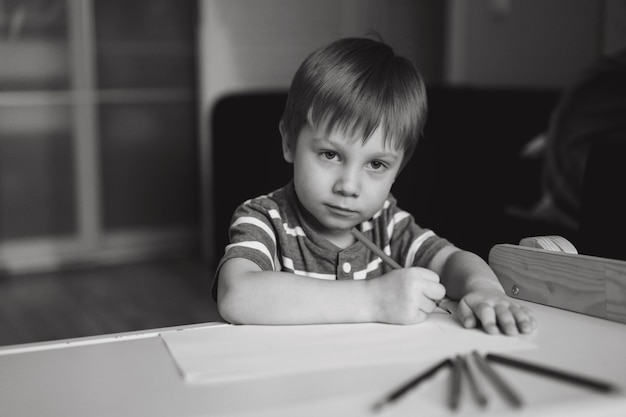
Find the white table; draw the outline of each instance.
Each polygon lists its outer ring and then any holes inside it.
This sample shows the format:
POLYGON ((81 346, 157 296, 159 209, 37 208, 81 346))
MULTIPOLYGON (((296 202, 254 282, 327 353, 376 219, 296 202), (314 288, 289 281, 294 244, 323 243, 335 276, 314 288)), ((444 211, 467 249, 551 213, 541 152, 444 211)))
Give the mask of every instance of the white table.
MULTIPOLYGON (((4 416, 20 417, 25 416, 166 416, 170 417, 203 416, 353 416, 373 415, 372 404, 400 384, 416 375, 421 370, 406 364, 393 364, 346 370, 337 370, 242 381, 217 385, 190 385, 184 382, 160 336, 164 332, 178 331, 179 327, 149 331, 6 347, 0 349, 0 413, 4 416)), ((448 379, 444 373, 440 373, 398 402, 377 415, 385 416, 402 415, 446 415, 585 416, 626 416, 626 398, 625 394, 607 395, 497 365, 496 369, 514 385, 526 402, 523 408, 514 410, 487 386, 490 403, 486 409, 480 409, 473 402, 466 388, 463 394, 460 409, 455 414, 447 408, 448 379)), ((509 355, 609 380, 626 389, 626 325, 540 305, 522 302, 533 309, 539 321, 539 329, 532 339, 539 349, 516 352, 509 355)))

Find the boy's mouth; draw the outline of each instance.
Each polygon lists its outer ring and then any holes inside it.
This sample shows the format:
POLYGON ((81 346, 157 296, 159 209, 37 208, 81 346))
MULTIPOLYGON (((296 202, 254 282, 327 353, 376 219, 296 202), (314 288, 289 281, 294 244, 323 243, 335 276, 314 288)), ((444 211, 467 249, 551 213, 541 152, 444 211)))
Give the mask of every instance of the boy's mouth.
POLYGON ((326 204, 326 207, 332 212, 341 216, 350 216, 358 213, 357 211, 350 209, 346 207, 338 206, 330 204, 326 204))

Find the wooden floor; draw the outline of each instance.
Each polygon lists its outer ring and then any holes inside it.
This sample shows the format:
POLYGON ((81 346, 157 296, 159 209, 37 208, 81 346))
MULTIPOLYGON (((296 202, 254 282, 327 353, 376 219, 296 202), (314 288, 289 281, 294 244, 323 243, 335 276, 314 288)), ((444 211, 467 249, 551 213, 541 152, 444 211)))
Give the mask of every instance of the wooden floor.
POLYGON ((72 271, 4 277, 0 277, 0 345, 8 345, 113 333, 221 320, 214 303, 210 296, 211 270, 199 260, 176 260, 159 262, 72 270, 72 271))

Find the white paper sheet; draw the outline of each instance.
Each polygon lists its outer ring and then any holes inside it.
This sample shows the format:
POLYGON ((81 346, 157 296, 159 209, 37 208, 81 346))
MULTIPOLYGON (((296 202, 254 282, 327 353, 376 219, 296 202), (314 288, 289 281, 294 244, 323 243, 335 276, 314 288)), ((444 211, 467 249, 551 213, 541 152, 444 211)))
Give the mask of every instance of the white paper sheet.
POLYGON ((489 335, 480 330, 462 328, 452 317, 445 314, 432 314, 425 323, 407 326, 374 323, 354 324, 277 326, 262 326, 250 325, 213 327, 167 332, 161 334, 174 361, 187 382, 194 383, 213 383, 296 373, 313 372, 331 369, 372 366, 388 363, 434 362, 443 358, 468 353, 473 350, 495 352, 534 348, 528 337, 510 337, 498 335, 489 335))

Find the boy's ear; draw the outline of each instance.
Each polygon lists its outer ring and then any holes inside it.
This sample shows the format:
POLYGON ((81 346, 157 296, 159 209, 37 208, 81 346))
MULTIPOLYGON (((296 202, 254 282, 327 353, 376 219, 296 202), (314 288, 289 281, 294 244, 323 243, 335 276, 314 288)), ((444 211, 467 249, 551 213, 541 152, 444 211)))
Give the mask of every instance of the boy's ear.
POLYGON ((283 122, 281 121, 279 124, 279 130, 281 135, 282 141, 282 146, 284 159, 289 163, 293 163, 294 159, 294 153, 290 146, 287 133, 283 122))

